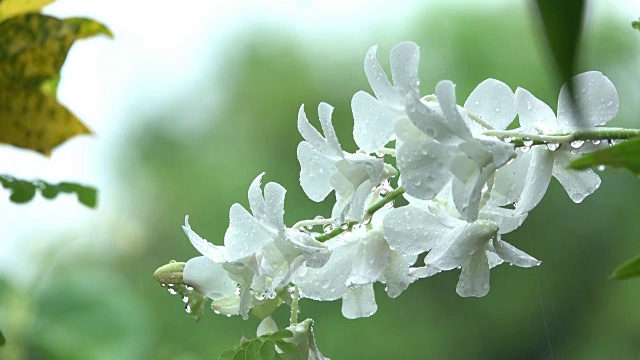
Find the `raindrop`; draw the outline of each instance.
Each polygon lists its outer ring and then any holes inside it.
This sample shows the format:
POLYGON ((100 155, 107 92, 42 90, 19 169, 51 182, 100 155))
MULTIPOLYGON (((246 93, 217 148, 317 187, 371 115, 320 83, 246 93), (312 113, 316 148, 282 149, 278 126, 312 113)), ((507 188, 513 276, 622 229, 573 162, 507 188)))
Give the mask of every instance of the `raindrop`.
POLYGON ((532 105, 531 102, 527 102, 527 107, 526 105, 527 110, 531 110, 532 109, 532 105))
POLYGON ((362 226, 361 224, 355 224, 354 226, 353 224, 352 230, 355 231, 359 230, 363 227, 362 226))
POLYGON ((509 143, 512 142, 512 138, 507 136, 508 137, 504 137, 503 140, 505 143, 509 143))
POLYGON ((221 313, 219 310, 215 310, 214 308, 214 313, 218 315, 222 314, 221 313))
POLYGON ((168 287, 167 290, 171 295, 176 295, 177 293, 177 291, 172 287, 168 287))
POLYGON ((191 308, 189 304, 186 304, 185 309, 185 310, 187 313, 191 313, 191 308))
POLYGON ((189 301, 189 297, 187 296, 182 296, 182 300, 184 303, 188 303, 189 301))
POLYGON ((185 285, 186 290, 191 291, 193 290, 193 287, 189 286, 190 285, 185 285))
POLYGON ((609 100, 606 105, 607 107, 611 107, 613 105, 613 101, 611 100, 609 100))
POLYGON ((326 233, 330 233, 334 229, 333 225, 329 224, 328 224, 323 227, 323 232, 326 233))
POLYGON ((311 230, 313 227, 313 225, 306 225, 306 229, 311 230))
POLYGON ((324 220, 324 217, 319 215, 320 216, 317 216, 313 219, 317 221, 321 220, 324 220))
POLYGON ((235 290, 235 294, 238 295, 240 295, 241 290, 240 286, 237 286, 235 290))
POLYGON ((347 223, 342 224, 340 227, 342 230, 348 230, 349 228, 349 224, 347 223))
POLYGON ((477 106, 481 104, 480 103, 477 99, 475 102, 476 107, 477 106))
POLYGON ((601 142, 601 140, 595 139, 597 140, 592 140, 592 144, 595 145, 599 145, 601 142))
POLYGON ((159 284, 163 287, 166 287, 168 285, 164 283, 159 284))
POLYGON ((578 154, 578 151, 574 149, 569 152, 574 155, 578 154))
POLYGON ((582 140, 574 140, 576 141, 572 141, 570 145, 571 145, 572 148, 577 149, 581 147, 584 143, 584 141, 582 140))
POLYGON ((384 152, 379 151, 381 152, 376 152, 375 155, 379 158, 383 158, 385 154, 384 153, 384 152))
POLYGON ((371 218, 368 218, 364 219, 364 220, 362 224, 365 225, 366 225, 370 224, 371 220, 371 218))
POLYGON ((226 315, 229 319, 232 315, 230 314, 226 314, 226 315))
POLYGON ((392 201, 384 205, 385 208, 393 208, 394 204, 394 201, 392 201))
POLYGON ((532 148, 529 146, 525 146, 520 148, 523 153, 529 152, 528 151, 532 148))
POLYGON ((532 139, 528 138, 523 138, 523 144, 527 147, 529 147, 533 145, 534 141, 532 139))
POLYGON ((547 146, 547 148, 551 151, 555 151, 559 149, 560 145, 561 144, 555 143, 549 143, 545 145, 547 146))
POLYGON ((605 165, 601 165, 603 164, 599 165, 595 168, 599 171, 604 171, 605 169, 605 165))

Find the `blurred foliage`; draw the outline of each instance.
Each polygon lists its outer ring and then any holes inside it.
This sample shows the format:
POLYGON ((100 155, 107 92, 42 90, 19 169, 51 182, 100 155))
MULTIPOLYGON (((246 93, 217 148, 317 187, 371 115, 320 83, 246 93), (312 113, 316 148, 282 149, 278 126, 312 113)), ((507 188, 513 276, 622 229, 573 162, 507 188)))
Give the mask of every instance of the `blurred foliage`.
MULTIPOLYGON (((332 202, 312 203, 301 190, 295 149, 301 139, 296 129, 296 113, 302 103, 312 110, 321 100, 335 106, 333 122, 344 150, 354 151, 350 98, 358 90, 370 91, 361 65, 368 47, 378 42, 383 67, 393 44, 409 39, 421 45, 421 93, 430 94, 440 79, 454 80, 460 104, 479 82, 489 77, 525 87, 546 103, 555 104, 562 81, 554 77, 530 13, 513 4, 483 12, 472 8, 430 8, 402 21, 402 31, 371 27, 357 43, 336 32, 301 39, 290 33, 261 27, 234 36, 232 45, 215 55, 224 62, 219 71, 201 75, 204 86, 177 90, 176 102, 146 110, 146 122, 132 117, 130 133, 119 146, 115 180, 120 186, 120 197, 112 200, 124 217, 111 230, 114 259, 105 252, 55 269, 35 294, 15 289, 0 292, 0 323, 8 340, 0 356, 22 351, 24 356, 6 356, 2 359, 210 359, 242 337, 253 338, 259 319, 226 318, 206 309, 202 322, 194 323, 181 304, 150 277, 154 269, 172 259, 183 261, 197 255, 179 226, 187 214, 200 235, 221 245, 231 204, 239 200, 245 206, 248 184, 261 172, 287 189, 285 223, 330 214, 332 202), (216 104, 199 112, 202 117, 185 125, 186 98, 216 104), (124 229, 132 222, 144 230, 140 245, 124 229), (212 102, 212 94, 221 94, 212 102)), ((640 200, 640 187, 627 185, 637 178, 623 172, 605 171, 602 188, 579 205, 573 204, 555 182, 540 205, 531 213, 522 228, 504 238, 544 262, 538 269, 521 269, 504 265, 492 271, 490 295, 479 299, 460 298, 455 291, 458 273, 447 272, 414 284, 397 299, 387 299, 380 284, 375 285, 379 309, 373 317, 349 321, 341 316, 340 303, 301 300, 302 316, 317 319, 314 326, 318 347, 329 357, 351 359, 464 359, 620 359, 635 358, 640 351, 640 310, 637 306, 640 290, 634 283, 607 282, 608 271, 632 252, 640 252, 640 226, 633 211, 640 200)), ((585 59, 577 67, 604 71, 615 82, 636 75, 628 69, 637 62, 637 51, 620 35, 629 25, 611 17, 586 38, 585 59)), ((273 316, 281 324, 287 323, 289 313, 284 305, 273 316)), ((628 101, 631 114, 638 111, 634 101, 628 101)))
POLYGON ((640 255, 624 263, 617 268, 612 275, 612 278, 620 280, 625 279, 634 278, 640 276, 640 255))
POLYGON ((34 197, 37 190, 39 190, 43 197, 47 199, 54 199, 60 193, 73 193, 77 194, 78 201, 90 208, 95 208, 97 204, 97 190, 94 188, 74 183, 66 182, 62 182, 56 185, 50 184, 42 180, 34 180, 30 181, 18 179, 8 175, 0 175, 0 182, 3 187, 11 191, 10 200, 15 203, 25 203, 31 201, 34 197))
POLYGON ((580 158, 573 161, 570 165, 573 169, 582 170, 599 166, 610 166, 616 168, 625 168, 640 176, 640 138, 636 138, 617 144, 614 146, 584 155, 580 158))
POLYGON ((0 20, 14 16, 32 12, 39 12, 41 8, 55 1, 56 0, 0 0, 0 20))

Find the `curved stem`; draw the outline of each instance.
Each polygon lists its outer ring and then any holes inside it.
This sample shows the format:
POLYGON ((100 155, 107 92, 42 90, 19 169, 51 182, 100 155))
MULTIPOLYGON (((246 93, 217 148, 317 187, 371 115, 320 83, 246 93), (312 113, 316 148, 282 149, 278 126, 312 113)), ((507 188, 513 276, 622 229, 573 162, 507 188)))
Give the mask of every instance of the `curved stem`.
POLYGON ((635 137, 640 136, 640 129, 609 128, 601 127, 592 129, 580 130, 576 130, 571 132, 567 132, 546 134, 535 134, 514 130, 486 130, 482 134, 488 136, 493 136, 505 139, 506 138, 518 146, 524 146, 523 141, 526 139, 533 142, 532 146, 550 143, 558 143, 556 144, 569 143, 578 140, 586 141, 587 140, 607 140, 616 139, 623 140, 635 137))
POLYGON ((313 226, 320 225, 324 225, 333 223, 335 220, 334 218, 330 218, 324 219, 325 218, 321 219, 303 220, 302 220, 296 223, 292 226, 292 229, 296 230, 309 225, 313 226))
POLYGON ((294 285, 294 289, 292 299, 291 312, 290 325, 292 326, 297 324, 298 307, 299 297, 299 289, 297 285, 294 285))
MULTIPOLYGON (((370 219, 372 215, 383 207, 388 203, 393 201, 400 196, 406 192, 403 187, 399 187, 394 190, 390 192, 382 199, 375 203, 367 209, 365 215, 365 219, 370 219)), ((317 240, 321 242, 328 240, 337 236, 350 229, 355 225, 359 223, 355 221, 351 221, 353 222, 348 222, 346 227, 338 226, 328 233, 323 234, 316 237, 316 241, 317 240)))

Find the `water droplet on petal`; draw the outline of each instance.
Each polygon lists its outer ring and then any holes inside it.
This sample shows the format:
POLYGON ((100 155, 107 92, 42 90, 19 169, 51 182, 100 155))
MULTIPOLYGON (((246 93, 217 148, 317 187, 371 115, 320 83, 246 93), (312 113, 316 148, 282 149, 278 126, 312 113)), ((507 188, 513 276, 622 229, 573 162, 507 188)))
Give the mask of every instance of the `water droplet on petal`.
POLYGON ((528 147, 532 146, 534 142, 532 139, 528 138, 523 138, 523 144, 528 147))
POLYGON ((584 141, 582 140, 574 140, 576 141, 572 141, 570 145, 571 145, 572 148, 577 149, 581 147, 584 143, 584 141))
POLYGON ((306 229, 311 230, 313 227, 313 225, 308 225, 307 224, 306 229))
POLYGON ((599 145, 601 142, 601 140, 595 139, 597 140, 592 140, 592 144, 595 145, 599 145))
POLYGON ((317 216, 313 219, 317 221, 321 220, 324 220, 324 217, 322 216, 317 216))
POLYGON ((547 146, 547 148, 551 151, 555 151, 559 149, 560 145, 561 144, 555 143, 549 143, 545 145, 547 146))
POLYGON ((348 223, 344 223, 339 227, 343 230, 347 230, 349 229, 349 225, 348 223))
POLYGON ((523 153, 529 152, 528 151, 532 148, 529 146, 525 146, 520 148, 523 153))
POLYGON ((334 229, 333 225, 329 224, 328 224, 323 227, 323 232, 326 233, 330 233, 334 229))
POLYGON ((607 107, 611 107, 613 105, 613 101, 611 100, 609 100, 606 105, 607 107))
POLYGON ((392 201, 384 205, 385 208, 393 208, 394 204, 394 201, 392 201))
POLYGON ((504 137, 503 140, 505 143, 509 143, 512 142, 512 138, 507 136, 508 137, 504 137))

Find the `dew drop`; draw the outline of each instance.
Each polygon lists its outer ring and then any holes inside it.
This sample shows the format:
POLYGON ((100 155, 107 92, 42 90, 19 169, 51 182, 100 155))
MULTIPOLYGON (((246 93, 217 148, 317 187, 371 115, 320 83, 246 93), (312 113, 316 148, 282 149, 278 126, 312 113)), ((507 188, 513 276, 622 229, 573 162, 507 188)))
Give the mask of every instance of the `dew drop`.
POLYGON ((592 144, 595 145, 599 145, 601 142, 601 140, 595 139, 597 140, 592 140, 592 144))
POLYGON ((527 147, 529 147, 533 145, 534 141, 532 139, 528 138, 523 138, 523 144, 527 147))
POLYGON ((393 208, 394 204, 394 201, 392 201, 384 205, 385 208, 393 208))
POLYGON ((194 288, 188 285, 185 285, 186 290, 191 291, 194 289, 194 288))
POLYGON ((574 140, 576 141, 572 141, 570 145, 571 145, 572 148, 577 149, 581 147, 584 143, 584 141, 582 140, 574 140))
POLYGON ((603 164, 599 165, 595 168, 599 171, 604 171, 605 169, 605 165, 601 165, 603 164))
POLYGON ((189 301, 189 297, 187 296, 182 296, 182 300, 184 303, 188 303, 189 301))
POLYGON ((528 152, 531 148, 530 146, 524 146, 520 148, 523 153, 524 153, 528 152))
POLYGON ((330 233, 334 229, 333 225, 329 224, 328 224, 323 227, 323 232, 326 233, 330 233))
POLYGON ((219 310, 215 310, 214 308, 214 313, 218 315, 222 314, 221 313, 219 310))
POLYGON ((561 144, 555 143, 549 143, 545 145, 547 146, 547 148, 551 151, 555 151, 559 149, 560 145, 561 144))
POLYGON ((573 149, 569 152, 574 155, 578 154, 578 151, 574 149, 573 149))
POLYGON ((177 293, 177 291, 172 287, 168 287, 167 290, 171 295, 176 295, 177 293))
POLYGON ((185 309, 186 312, 190 314, 191 312, 191 308, 189 304, 186 304, 185 309))
POLYGON ((613 105, 613 101, 611 100, 609 100, 606 105, 607 107, 611 107, 613 105))
POLYGON ((348 223, 344 223, 339 227, 343 230, 347 230, 349 229, 349 225, 348 223))
POLYGON ((381 158, 383 158, 385 154, 383 153, 385 152, 377 152, 375 153, 376 157, 381 158))
POLYGON ((313 225, 306 225, 306 229, 311 230, 313 227, 313 225))
POLYGON ((532 109, 532 105, 531 102, 527 102, 527 107, 526 105, 527 110, 531 110, 532 109))
POLYGON ((507 136, 508 137, 504 137, 503 140, 506 143, 510 143, 512 142, 512 138, 507 136))
POLYGON ((371 218, 368 218, 364 219, 364 220, 362 224, 365 225, 366 225, 370 224, 371 220, 371 218))
POLYGON ((319 215, 320 216, 317 216, 313 219, 317 221, 321 220, 324 220, 324 217, 319 215))

